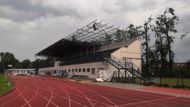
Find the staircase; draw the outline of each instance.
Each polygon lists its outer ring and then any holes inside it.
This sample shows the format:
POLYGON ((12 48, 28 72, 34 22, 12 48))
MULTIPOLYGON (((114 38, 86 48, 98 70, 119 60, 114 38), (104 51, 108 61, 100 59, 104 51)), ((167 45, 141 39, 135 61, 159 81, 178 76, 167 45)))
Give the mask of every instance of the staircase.
POLYGON ((119 74, 120 70, 124 70, 125 76, 126 79, 126 74, 127 72, 133 74, 131 75, 141 80, 145 80, 144 79, 142 75, 139 71, 137 66, 133 63, 132 62, 128 62, 124 61, 126 62, 119 60, 121 59, 117 59, 112 57, 112 58, 107 57, 105 58, 104 59, 104 60, 113 66, 118 69, 118 72, 119 74))

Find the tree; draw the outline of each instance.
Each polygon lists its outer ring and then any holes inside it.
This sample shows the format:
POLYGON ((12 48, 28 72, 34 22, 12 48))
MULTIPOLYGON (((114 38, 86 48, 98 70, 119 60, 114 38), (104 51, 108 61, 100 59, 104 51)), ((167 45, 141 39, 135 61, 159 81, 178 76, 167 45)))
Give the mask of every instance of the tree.
POLYGON ((167 8, 162 15, 158 16, 156 22, 156 26, 157 26, 156 28, 157 30, 160 34, 161 35, 165 38, 165 41, 161 41, 166 43, 167 51, 169 58, 169 68, 170 72, 172 72, 172 68, 173 62, 174 54, 171 48, 171 45, 173 42, 174 37, 170 34, 173 33, 177 33, 177 29, 176 31, 175 26, 179 20, 177 16, 175 15, 174 10, 173 8, 167 8))
POLYGON ((108 45, 109 44, 113 42, 113 38, 112 40, 113 35, 109 34, 105 34, 105 35, 102 39, 102 44, 108 45))
POLYGON ((164 44, 165 38, 160 31, 160 30, 159 26, 155 26, 154 25, 153 30, 155 34, 156 39, 155 42, 155 51, 154 51, 157 57, 158 57, 157 61, 159 65, 161 62, 161 66, 160 75, 159 74, 160 77, 160 84, 162 84, 162 79, 164 68, 166 64, 167 60, 166 62, 167 50, 167 46, 164 44))
POLYGON ((13 68, 16 64, 18 60, 16 60, 16 59, 12 53, 7 52, 3 52, 1 53, 0 54, 1 59, 0 62, 0 66, 1 64, 0 68, 0 72, 3 73, 5 69, 8 69, 9 68, 8 65, 12 65, 13 68))
POLYGON ((31 68, 31 61, 28 59, 26 59, 22 61, 22 68, 31 68))
POLYGON ((114 35, 114 42, 119 42, 123 40, 128 40, 128 36, 127 35, 126 30, 122 30, 118 29, 113 35, 114 35))
POLYGON ((127 28, 126 32, 127 34, 127 38, 129 38, 129 40, 135 38, 139 37, 141 34, 141 29, 140 31, 141 26, 135 26, 132 24, 130 24, 127 28))
POLYGON ((148 30, 151 30, 151 23, 152 19, 150 16, 148 19, 144 24, 142 32, 142 37, 144 41, 142 44, 142 45, 145 49, 145 53, 144 51, 143 56, 145 56, 145 62, 144 60, 145 66, 145 70, 147 72, 145 73, 144 74, 145 77, 146 73, 147 73, 149 73, 149 59, 150 55, 149 55, 151 51, 149 46, 150 38, 149 32, 151 32, 148 30))

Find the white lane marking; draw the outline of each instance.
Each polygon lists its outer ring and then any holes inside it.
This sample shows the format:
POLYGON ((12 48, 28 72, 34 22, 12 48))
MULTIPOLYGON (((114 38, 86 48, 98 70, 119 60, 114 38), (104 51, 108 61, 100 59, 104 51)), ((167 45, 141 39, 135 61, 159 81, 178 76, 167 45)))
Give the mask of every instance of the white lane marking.
POLYGON ((104 99, 111 103, 114 107, 118 107, 118 105, 116 104, 108 98, 105 96, 93 90, 89 89, 88 89, 84 87, 79 86, 79 87, 92 92, 95 93, 104 99))
MULTIPOLYGON (((13 97, 5 102, 1 104, 0 103, 0 107, 1 107, 6 104, 17 98, 19 96, 20 96, 19 92, 18 95, 17 95, 14 97, 13 97)), ((28 88, 25 86, 23 93, 25 93, 28 88)), ((16 89, 15 90, 17 93, 16 89)))
POLYGON ((28 101, 21 92, 17 89, 18 92, 22 97, 28 106, 31 107, 31 106, 28 101))
MULTIPOLYGON (((35 91, 34 90, 35 94, 32 98, 27 101, 30 102, 38 95, 39 91, 39 90, 36 86, 37 90, 38 91, 35 91)), ((23 107, 27 104, 26 103, 22 106, 23 107)))
POLYGON ((84 97, 85 97, 92 107, 94 107, 94 105, 91 100, 90 100, 88 96, 87 96, 83 93, 75 88, 76 87, 71 87, 71 86, 64 84, 69 87, 71 88, 69 89, 74 89, 75 91, 79 93, 84 97))
POLYGON ((69 107, 71 107, 71 101, 70 96, 68 92, 69 91, 67 91, 63 88, 62 87, 60 88, 54 85, 53 86, 59 89, 61 89, 61 91, 62 91, 66 94, 68 99, 68 103, 69 107))
POLYGON ((166 97, 168 98, 157 99, 144 101, 134 103, 130 103, 121 105, 118 106, 124 106, 133 105, 140 104, 148 102, 149 104, 149 102, 160 101, 168 99, 175 99, 177 97, 166 97))
MULTIPOLYGON (((53 91, 48 85, 45 84, 47 83, 43 84, 44 86, 48 88, 48 89, 51 93, 50 99, 49 97, 47 104, 46 103, 46 107, 49 107, 47 106, 51 103, 54 103, 53 106, 55 104, 56 107, 60 107, 59 106, 53 102, 52 101, 54 92, 53 91)), ((42 81, 41 80, 41 82, 42 82, 42 81)), ((44 82, 43 81, 43 83, 44 83, 44 82)), ((42 85, 42 84, 41 83, 41 85, 42 85)))
POLYGON ((49 99, 48 104, 47 102, 46 107, 48 107, 48 106, 50 103, 53 97, 53 91, 51 89, 51 97, 49 99))

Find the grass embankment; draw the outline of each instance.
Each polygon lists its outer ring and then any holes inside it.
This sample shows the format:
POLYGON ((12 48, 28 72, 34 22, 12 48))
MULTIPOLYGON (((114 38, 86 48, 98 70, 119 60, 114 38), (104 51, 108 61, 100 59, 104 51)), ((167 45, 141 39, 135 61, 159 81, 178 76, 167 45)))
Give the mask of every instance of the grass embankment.
MULTIPOLYGON (((180 88, 182 87, 182 80, 179 78, 162 78, 162 82, 163 86, 167 87, 180 88)), ((190 90, 190 79, 188 78, 189 79, 185 78, 183 79, 183 83, 184 87, 183 85, 184 88, 189 88, 190 90)), ((155 81, 157 82, 153 82, 158 84, 161 82, 159 81, 155 81)))
POLYGON ((11 89, 12 91, 13 86, 11 82, 9 81, 7 77, 4 76, 6 75, 0 74, 0 96, 1 96, 6 93, 10 91, 11 89))
MULTIPOLYGON (((175 86, 176 84, 180 84, 181 86, 181 79, 179 78, 163 78, 163 82, 164 84, 168 84, 170 86, 175 86)), ((183 79, 184 85, 189 86, 190 86, 190 79, 183 79)))

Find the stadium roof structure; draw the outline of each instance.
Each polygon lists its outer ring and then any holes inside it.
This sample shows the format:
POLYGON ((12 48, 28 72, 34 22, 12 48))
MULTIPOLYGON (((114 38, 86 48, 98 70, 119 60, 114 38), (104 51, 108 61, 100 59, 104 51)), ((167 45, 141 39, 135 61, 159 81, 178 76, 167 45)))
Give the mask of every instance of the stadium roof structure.
MULTIPOLYGON (((87 49, 92 49, 95 45, 95 44, 84 41, 72 40, 64 39, 62 39, 57 42, 53 44, 41 51, 42 52, 37 53, 37 55, 42 56, 50 56, 59 57, 64 55, 67 56, 71 54, 72 53, 79 52, 83 51, 87 49)), ((96 46, 97 48, 98 43, 96 46)))
POLYGON ((104 34, 111 34, 120 28, 117 28, 113 25, 109 25, 108 23, 104 23, 101 21, 99 22, 96 20, 83 27, 79 29, 78 29, 73 33, 65 37, 65 39, 71 40, 86 41, 86 42, 99 41, 106 35, 104 34))
MULTIPOLYGON (((73 33, 60 40, 53 44, 36 54, 36 55, 41 56, 60 57, 66 56, 64 57, 66 57, 74 53, 86 52, 86 50, 91 51, 96 51, 98 52, 110 50, 122 45, 129 45, 130 42, 123 41, 116 43, 106 45, 102 44, 102 41, 106 34, 107 35, 112 34, 118 30, 119 28, 114 27, 113 25, 109 25, 108 23, 99 22, 96 20, 87 25, 79 29, 78 29, 73 33)), ((114 39, 113 37, 112 39, 114 39)))

